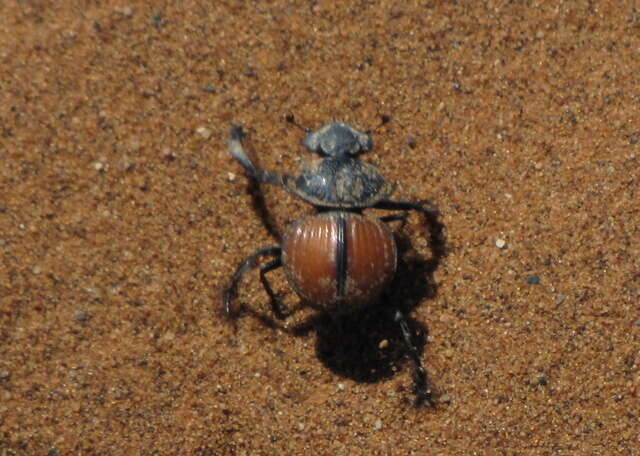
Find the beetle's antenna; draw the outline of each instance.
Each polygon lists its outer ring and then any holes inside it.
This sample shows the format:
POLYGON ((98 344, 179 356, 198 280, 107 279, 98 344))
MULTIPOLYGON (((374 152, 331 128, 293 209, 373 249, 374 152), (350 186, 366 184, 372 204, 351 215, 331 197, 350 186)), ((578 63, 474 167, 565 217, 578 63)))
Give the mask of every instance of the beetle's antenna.
POLYGON ((365 132, 366 134, 370 134, 374 132, 383 126, 391 120, 390 116, 385 114, 381 114, 383 115, 380 115, 381 121, 379 125, 372 129, 370 129, 365 132))
POLYGON ((291 113, 285 115, 285 120, 295 126, 299 128, 308 134, 312 132, 310 128, 300 125, 295 119, 294 115, 291 113))

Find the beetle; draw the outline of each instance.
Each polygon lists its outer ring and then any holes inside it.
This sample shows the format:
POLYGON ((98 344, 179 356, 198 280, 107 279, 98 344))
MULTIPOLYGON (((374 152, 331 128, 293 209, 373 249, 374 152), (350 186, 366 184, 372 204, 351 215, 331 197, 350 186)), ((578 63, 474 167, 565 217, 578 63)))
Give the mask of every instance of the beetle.
MULTIPOLYGON (((260 259, 266 257, 272 259, 260 267, 261 282, 272 299, 273 311, 279 319, 285 315, 264 275, 282 266, 289 283, 306 304, 319 311, 337 315, 355 311, 375 302, 394 277, 398 255, 394 235, 386 223, 393 220, 404 219, 410 210, 425 214, 429 220, 437 219, 439 212, 433 204, 426 200, 418 202, 390 200, 394 188, 373 165, 360 161, 359 157, 373 149, 372 130, 360 131, 344 122, 332 121, 315 131, 299 126, 291 114, 285 119, 307 132, 302 145, 320 158, 305 166, 296 175, 281 174, 263 169, 250 158, 243 145, 245 130, 239 125, 231 125, 228 151, 243 167, 251 178, 259 183, 277 186, 312 205, 318 213, 294 221, 284 233, 282 245, 261 248, 240 263, 223 294, 223 309, 226 316, 232 317, 232 303, 236 299, 238 286, 245 274, 260 264, 260 259), (398 213, 377 218, 362 214, 368 208, 402 211, 398 213)), ((413 342, 406 315, 397 307, 393 312, 393 320, 400 328, 404 342, 414 364, 414 388, 417 403, 426 402, 433 406, 428 380, 417 349, 413 342)), ((383 115, 381 126, 390 120, 383 115)))

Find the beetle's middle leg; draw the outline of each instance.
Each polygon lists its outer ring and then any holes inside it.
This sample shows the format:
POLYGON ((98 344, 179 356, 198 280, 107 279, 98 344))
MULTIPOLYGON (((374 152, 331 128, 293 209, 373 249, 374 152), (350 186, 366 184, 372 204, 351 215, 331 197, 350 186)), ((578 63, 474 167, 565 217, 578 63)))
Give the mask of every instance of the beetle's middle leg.
POLYGON ((287 311, 272 288, 266 277, 266 273, 279 268, 283 266, 282 258, 279 256, 260 268, 260 279, 265 289, 270 298, 273 314, 279 319, 285 319, 287 315, 287 311))
MULTIPOLYGON (((223 294, 223 312, 228 317, 233 317, 232 304, 237 296, 237 289, 239 284, 246 273, 258 266, 258 260, 264 256, 270 256, 277 257, 261 268, 260 274, 263 285, 273 301, 273 291, 263 275, 267 272, 282 266, 281 256, 282 250, 280 246, 272 246, 263 248, 257 251, 243 260, 238 267, 232 277, 230 285, 226 288, 223 294)), ((279 313, 274 311, 277 315, 279 313)))

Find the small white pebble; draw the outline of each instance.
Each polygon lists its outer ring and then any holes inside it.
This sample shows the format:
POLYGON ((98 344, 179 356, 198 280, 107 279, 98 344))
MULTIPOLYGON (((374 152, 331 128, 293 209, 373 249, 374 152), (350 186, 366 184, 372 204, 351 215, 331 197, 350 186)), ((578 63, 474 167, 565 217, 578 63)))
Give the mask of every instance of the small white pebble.
POLYGON ((382 427, 382 421, 379 419, 377 419, 374 424, 375 431, 376 430, 380 430, 382 427))
POLYGON ((230 182, 234 182, 236 178, 236 174, 232 173, 233 172, 228 172, 228 179, 230 182))
POLYGON ((378 347, 381 349, 384 349, 388 347, 389 345, 389 341, 386 339, 385 339, 380 342, 378 347))
POLYGON ((344 391, 345 389, 345 385, 342 383, 338 383, 337 386, 340 391, 344 391))
POLYGON ((132 8, 128 6, 126 6, 124 7, 116 8, 116 11, 123 15, 123 16, 128 17, 132 15, 132 8))
POLYGON ((496 247, 500 249, 505 249, 507 246, 506 242, 504 239, 498 238, 495 242, 496 247))
POLYGON ((101 161, 97 161, 93 163, 93 168, 97 171, 102 171, 104 168, 104 163, 100 162, 101 161))
POLYGON ((201 126, 196 129, 196 133, 197 133, 205 139, 209 139, 212 133, 211 130, 205 127, 201 126))

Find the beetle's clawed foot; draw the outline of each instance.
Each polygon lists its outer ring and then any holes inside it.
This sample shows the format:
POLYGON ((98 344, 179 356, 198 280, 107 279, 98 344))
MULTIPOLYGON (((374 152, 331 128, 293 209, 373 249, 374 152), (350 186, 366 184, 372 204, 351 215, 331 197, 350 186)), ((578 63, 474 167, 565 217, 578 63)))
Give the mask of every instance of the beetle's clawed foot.
POLYGON ((433 399, 431 391, 427 390, 421 390, 415 389, 417 390, 413 392, 417 395, 416 396, 414 404, 417 407, 426 406, 432 408, 436 408, 436 404, 433 399))
POLYGON ((415 395, 415 400, 414 405, 417 407, 425 405, 434 409, 436 405, 433 398, 431 389, 427 379, 426 373, 421 365, 415 372, 414 381, 414 387, 413 392, 415 395))
POLYGON ((222 299, 223 301, 223 316, 229 319, 233 319, 236 318, 239 312, 235 309, 232 308, 233 301, 235 300, 237 293, 233 288, 228 288, 224 290, 222 299))
POLYGON ((275 317, 280 320, 284 320, 291 316, 291 312, 287 305, 283 303, 282 298, 286 295, 282 293, 278 293, 274 295, 272 303, 275 317))

